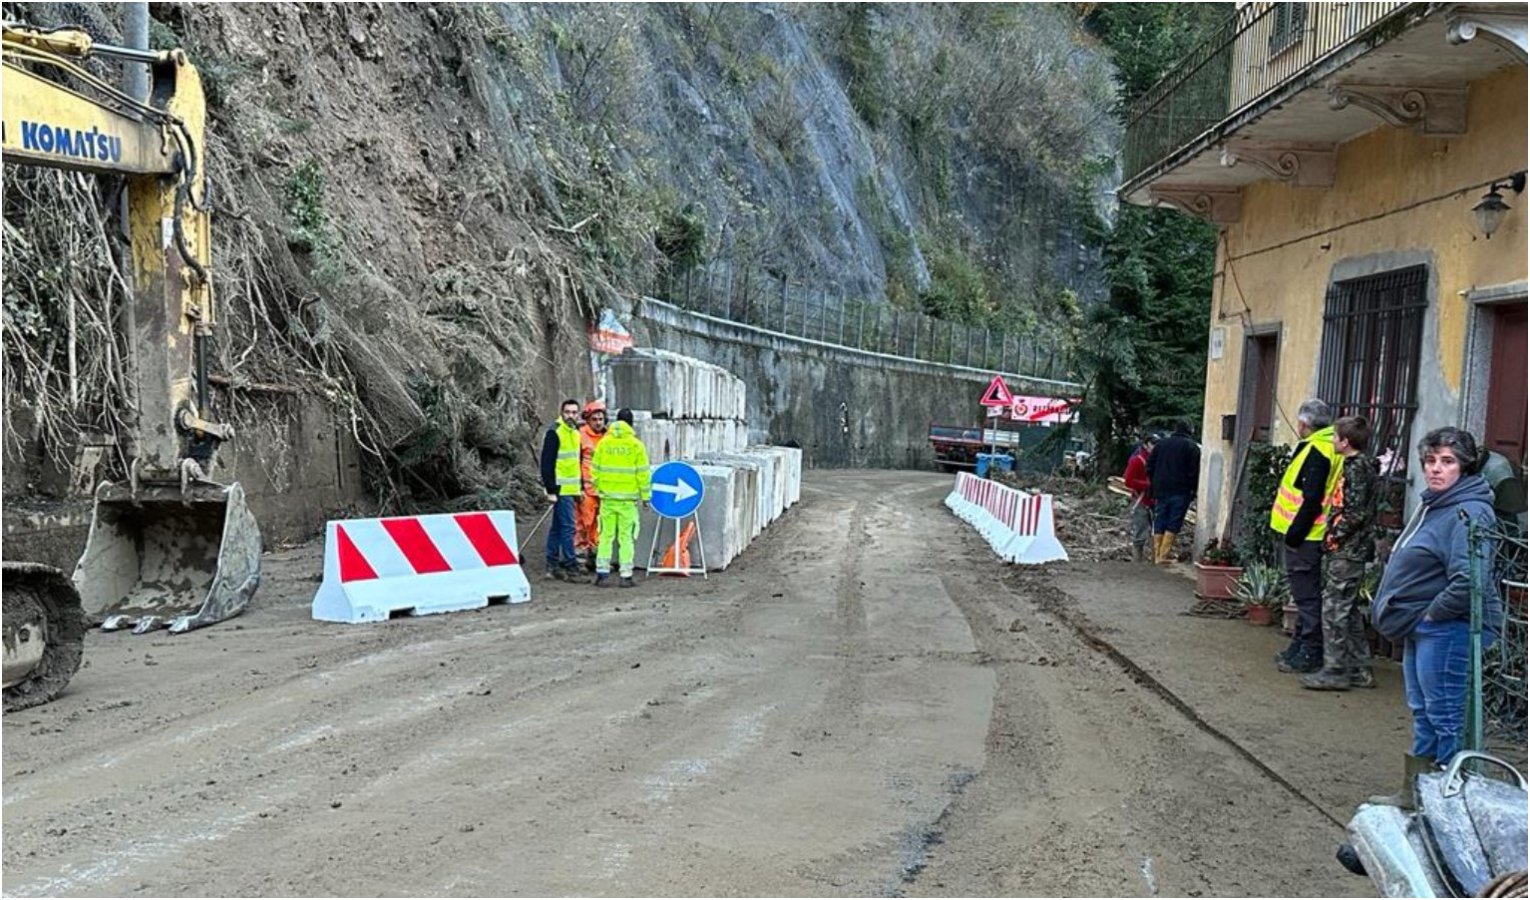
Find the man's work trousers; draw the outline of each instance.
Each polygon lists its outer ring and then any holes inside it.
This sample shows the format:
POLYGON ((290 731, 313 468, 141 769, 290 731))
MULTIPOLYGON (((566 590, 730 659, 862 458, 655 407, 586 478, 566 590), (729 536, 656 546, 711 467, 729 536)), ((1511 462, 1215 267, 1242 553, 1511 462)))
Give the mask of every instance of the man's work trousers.
POLYGON ((597 545, 600 528, 598 519, 601 500, 596 496, 581 494, 576 499, 576 522, 575 545, 576 552, 595 551, 597 545))
POLYGON ((1140 551, 1147 546, 1152 536, 1153 507, 1139 503, 1132 508, 1130 520, 1131 526, 1131 537, 1133 545, 1140 551))
POLYGON ((614 543, 618 552, 621 577, 630 578, 633 574, 635 562, 635 545, 639 527, 638 501, 602 498, 600 505, 599 522, 599 537, 596 566, 597 574, 610 575, 614 543))
POLYGON ((1323 561, 1324 585, 1322 604, 1323 660, 1325 669, 1340 672, 1371 666, 1370 654, 1365 635, 1364 617, 1359 609, 1359 588, 1367 566, 1364 562, 1348 559, 1339 555, 1327 555, 1323 561))
POLYGON ((546 558, 547 570, 552 571, 560 568, 572 570, 577 566, 574 548, 574 495, 560 495, 554 506, 546 544, 546 558))
POLYGON ((1323 550, 1321 541, 1304 541, 1298 550, 1284 545, 1284 562, 1292 600, 1300 612, 1295 636, 1314 657, 1321 655, 1323 647, 1323 629, 1322 624, 1323 590, 1321 563, 1323 550))

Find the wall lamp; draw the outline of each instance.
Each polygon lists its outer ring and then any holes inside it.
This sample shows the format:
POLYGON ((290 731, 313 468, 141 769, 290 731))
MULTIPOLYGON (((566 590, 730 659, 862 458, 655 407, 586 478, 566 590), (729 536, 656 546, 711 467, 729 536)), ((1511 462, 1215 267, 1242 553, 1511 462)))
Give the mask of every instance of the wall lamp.
POLYGON ((1489 190, 1472 209, 1479 227, 1488 240, 1498 228, 1505 215, 1511 208, 1499 194, 1499 188, 1511 188, 1517 196, 1524 191, 1526 183, 1526 171, 1521 171, 1514 174, 1504 181, 1496 181, 1491 184, 1489 190))

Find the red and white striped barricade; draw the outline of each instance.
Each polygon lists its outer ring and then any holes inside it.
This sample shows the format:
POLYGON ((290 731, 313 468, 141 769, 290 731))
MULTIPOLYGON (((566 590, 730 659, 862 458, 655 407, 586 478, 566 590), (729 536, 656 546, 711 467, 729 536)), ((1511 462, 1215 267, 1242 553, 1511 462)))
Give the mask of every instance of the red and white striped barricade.
POLYGON ((1052 496, 1021 491, 961 471, 946 504, 958 517, 972 525, 1002 559, 1012 563, 1035 564, 1068 559, 1067 553, 1056 537, 1052 496))
POLYGON ((323 580, 312 602, 312 617, 317 620, 350 623, 382 621, 401 615, 422 615, 480 608, 496 602, 518 603, 530 600, 530 584, 520 563, 514 513, 508 510, 451 514, 331 521, 327 524, 323 580))

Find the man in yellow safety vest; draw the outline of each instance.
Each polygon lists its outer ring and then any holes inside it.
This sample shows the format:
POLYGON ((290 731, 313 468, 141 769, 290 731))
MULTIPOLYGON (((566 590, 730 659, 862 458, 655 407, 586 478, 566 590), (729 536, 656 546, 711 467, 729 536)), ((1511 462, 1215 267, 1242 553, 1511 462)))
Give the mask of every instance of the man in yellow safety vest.
POLYGON ((1299 611, 1298 625, 1289 646, 1274 658, 1281 672, 1314 672, 1322 667, 1323 657, 1321 557, 1329 517, 1326 504, 1343 469, 1334 446, 1333 415, 1327 403, 1315 398, 1304 401, 1298 409, 1296 427, 1300 441, 1279 485, 1271 513, 1271 528, 1283 538, 1285 567, 1293 601, 1299 611))
POLYGON ((576 400, 568 399, 561 405, 559 418, 548 429, 544 438, 540 461, 540 475, 548 500, 554 504, 553 515, 546 542, 546 577, 570 580, 578 573, 574 544, 575 521, 574 500, 581 492, 580 449, 581 443, 578 425, 580 406, 576 400))
POLYGON ((617 420, 594 450, 591 467, 595 490, 600 499, 598 539, 595 583, 597 587, 609 586, 613 546, 617 548, 620 564, 620 587, 634 587, 635 546, 639 525, 639 502, 645 509, 650 498, 651 473, 646 448, 634 432, 632 410, 623 408, 617 413, 617 420))

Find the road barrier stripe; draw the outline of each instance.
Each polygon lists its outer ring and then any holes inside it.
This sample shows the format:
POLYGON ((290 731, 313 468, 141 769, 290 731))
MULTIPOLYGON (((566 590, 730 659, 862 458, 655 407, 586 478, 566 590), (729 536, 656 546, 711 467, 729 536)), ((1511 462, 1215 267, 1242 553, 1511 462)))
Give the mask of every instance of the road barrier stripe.
POLYGON ((382 621, 399 614, 416 615, 479 608, 496 601, 522 602, 530 599, 530 586, 518 559, 514 514, 508 510, 470 513, 337 521, 328 522, 323 580, 312 604, 313 618, 327 621, 354 622, 382 621))
POLYGON ((1011 488, 962 471, 945 503, 958 517, 973 525, 1001 558, 1013 563, 1032 564, 1068 559, 1067 553, 1055 536, 1053 497, 1046 494, 1035 494, 1011 488))

